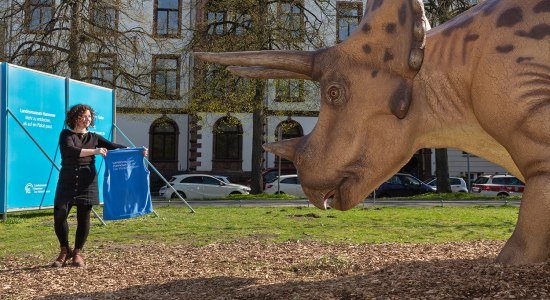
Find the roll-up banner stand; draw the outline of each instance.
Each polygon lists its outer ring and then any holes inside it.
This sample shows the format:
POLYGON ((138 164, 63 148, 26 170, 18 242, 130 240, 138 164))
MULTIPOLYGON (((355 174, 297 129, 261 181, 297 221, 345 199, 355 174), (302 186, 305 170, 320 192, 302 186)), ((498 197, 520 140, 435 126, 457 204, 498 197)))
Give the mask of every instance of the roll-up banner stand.
MULTIPOLYGON (((95 127, 89 129, 112 141, 114 118, 114 92, 109 89, 1 62, 0 87, 1 91, 0 152, 0 212, 5 220, 7 211, 38 209, 53 206, 60 165, 60 156, 58 144, 59 134, 63 128, 66 111, 73 105, 81 103, 90 105, 96 112, 95 127)), ((103 178, 104 167, 102 158, 98 157, 95 162, 99 171, 98 178, 103 178)), ((101 203, 102 185, 99 185, 101 203)))

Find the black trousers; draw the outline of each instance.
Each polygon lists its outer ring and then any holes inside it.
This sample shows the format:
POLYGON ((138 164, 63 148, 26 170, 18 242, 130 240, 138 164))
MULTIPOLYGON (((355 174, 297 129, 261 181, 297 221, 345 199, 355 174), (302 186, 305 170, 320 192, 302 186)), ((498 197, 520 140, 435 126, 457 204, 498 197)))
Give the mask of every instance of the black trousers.
POLYGON ((87 239, 90 228, 90 216, 92 208, 92 205, 76 205, 65 203, 63 204, 56 204, 54 207, 54 229, 60 244, 60 246, 69 248, 69 243, 68 239, 69 233, 69 227, 67 221, 68 214, 73 206, 77 206, 77 226, 75 242, 75 249, 82 249, 87 239))

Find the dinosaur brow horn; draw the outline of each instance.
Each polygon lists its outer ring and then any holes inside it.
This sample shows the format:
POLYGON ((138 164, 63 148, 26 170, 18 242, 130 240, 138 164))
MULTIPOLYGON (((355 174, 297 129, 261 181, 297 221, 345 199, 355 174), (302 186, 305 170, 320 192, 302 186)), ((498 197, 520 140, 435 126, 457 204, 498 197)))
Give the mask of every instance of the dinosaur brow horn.
POLYGON ((259 66, 288 71, 305 75, 311 77, 315 52, 309 51, 295 51, 273 50, 271 51, 255 51, 233 52, 218 53, 208 52, 196 52, 195 55, 198 58, 207 62, 235 66, 259 66))

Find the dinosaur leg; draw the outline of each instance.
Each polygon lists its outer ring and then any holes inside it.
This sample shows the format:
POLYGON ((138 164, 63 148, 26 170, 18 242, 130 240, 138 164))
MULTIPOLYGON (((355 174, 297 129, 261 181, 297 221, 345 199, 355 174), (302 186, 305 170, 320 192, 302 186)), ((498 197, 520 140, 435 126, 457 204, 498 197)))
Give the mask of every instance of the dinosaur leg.
POLYGON ((544 262, 550 258, 550 173, 544 173, 533 177, 526 179, 526 190, 524 192, 516 227, 512 235, 505 245, 498 256, 497 261, 504 264, 512 264, 517 265, 544 262))

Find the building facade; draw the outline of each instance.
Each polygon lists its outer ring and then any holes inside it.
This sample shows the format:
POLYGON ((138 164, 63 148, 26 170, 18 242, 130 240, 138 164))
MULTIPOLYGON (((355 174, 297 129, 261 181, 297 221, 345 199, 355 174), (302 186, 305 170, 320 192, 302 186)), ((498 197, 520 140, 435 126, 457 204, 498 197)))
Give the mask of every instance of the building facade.
MULTIPOLYGON (((137 32, 117 41, 121 47, 110 48, 105 42, 78 49, 87 60, 78 76, 92 83, 117 88, 117 125, 134 144, 148 147, 151 161, 167 177, 177 173, 195 172, 225 175, 238 182, 246 182, 252 169, 251 157, 252 149, 253 116, 250 111, 223 111, 219 112, 195 110, 191 104, 198 75, 192 53, 196 48, 198 35, 207 39, 230 35, 237 39, 246 39, 246 31, 252 29, 259 20, 253 15, 238 9, 228 9, 218 5, 221 1, 159 0, 119 0, 115 1, 79 1, 88 12, 82 14, 84 23, 103 29, 113 29, 120 35, 137 32), (139 73, 138 79, 123 73, 127 70, 139 73), (133 55, 125 55, 123 51, 130 51, 133 55)), ((0 49, 0 59, 40 70, 69 76, 75 70, 70 67, 70 55, 65 55, 62 49, 70 49, 72 40, 60 40, 55 48, 36 43, 24 52, 25 42, 35 39, 53 26, 58 8, 67 2, 58 0, 21 0, 17 1, 0 1, 1 6, 10 18, 3 18, 0 24, 0 41, 4 47, 0 49)), ((299 39, 299 43, 273 43, 273 49, 296 48, 307 50, 330 46, 345 40, 360 22, 366 1, 327 1, 300 0, 272 2, 268 9, 275 26, 283 28, 283 36, 299 39)), ((313 130, 317 120, 320 98, 316 84, 295 80, 267 80, 264 100, 267 117, 263 126, 264 138, 266 142, 306 135, 313 130)), ((421 149, 402 170, 424 179, 432 176, 435 167, 432 149, 421 149)), ((457 150, 449 150, 449 170, 451 176, 467 176, 466 155, 457 150)), ((505 173, 503 169, 477 157, 469 157, 472 176, 490 173, 505 173)), ((278 159, 269 153, 264 153, 263 168, 277 167, 278 159)), ((153 178, 153 191, 161 184, 160 178, 153 178)), ((86 33, 82 39, 85 43, 95 37, 86 33)), ((118 142, 127 143, 119 134, 118 142)), ((285 166, 293 166, 290 162, 283 160, 285 166)), ((215 96, 218 91, 209 89, 215 96)))

